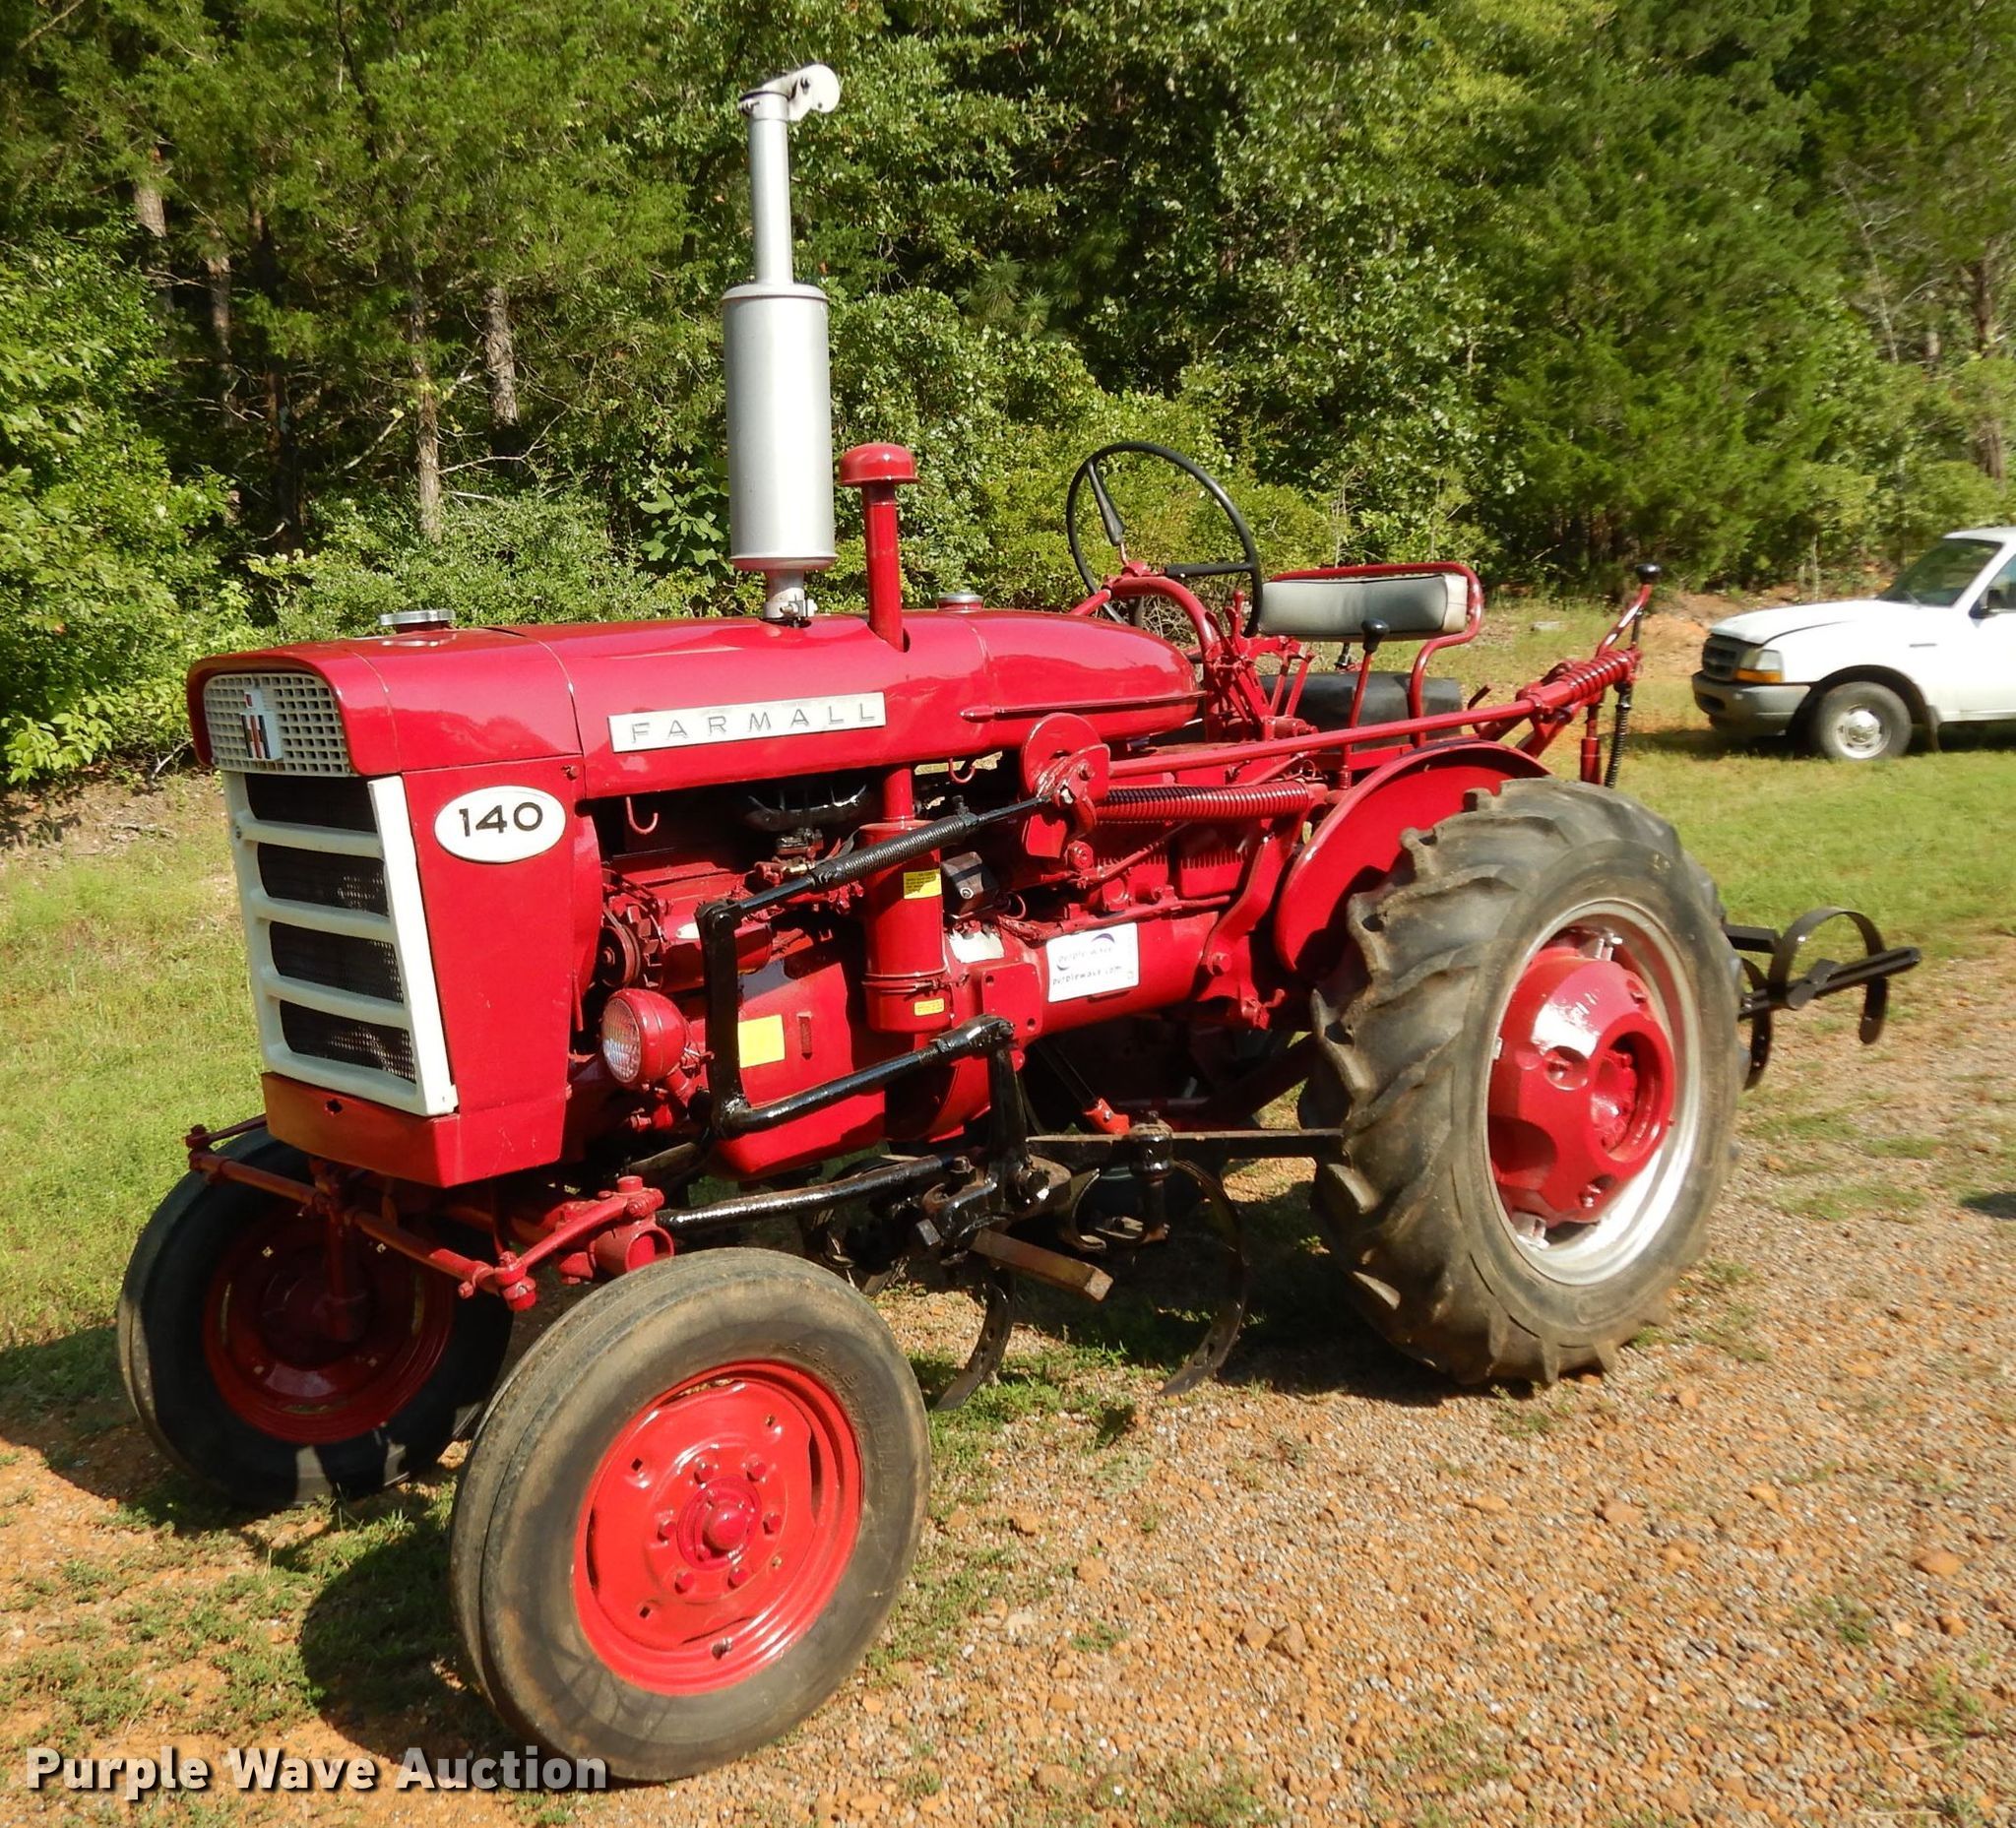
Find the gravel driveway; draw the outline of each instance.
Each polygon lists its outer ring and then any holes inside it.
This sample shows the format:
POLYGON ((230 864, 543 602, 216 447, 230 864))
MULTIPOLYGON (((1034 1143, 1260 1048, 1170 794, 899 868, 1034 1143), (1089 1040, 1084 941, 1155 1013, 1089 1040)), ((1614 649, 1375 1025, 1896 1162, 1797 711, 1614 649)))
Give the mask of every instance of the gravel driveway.
MULTIPOLYGON (((2016 1821, 2016 941, 1992 958, 1918 973, 1884 1045, 1864 1056, 1840 1011, 1802 1018, 1744 1115, 1745 1148, 1711 1245, 1666 1326, 1625 1355, 1617 1371, 1541 1392, 1460 1393, 1392 1355, 1348 1316, 1287 1172, 1248 1169, 1237 1182, 1259 1234, 1257 1312, 1223 1381, 1177 1403, 1157 1402, 1154 1360, 1180 1357, 1187 1326, 1141 1309, 1044 1308, 1018 1334, 1005 1380, 938 1428, 933 1515, 915 1581, 872 1664, 789 1741, 681 1787, 568 1802, 473 1796, 220 1799, 207 1820, 662 1823, 1231 1824, 1273 1821, 1578 1825, 2016 1821)), ((140 1540, 125 1495, 162 1478, 136 1429, 107 1409, 88 1434, 41 1436, 0 1457, 0 1667, 38 1646, 45 1661, 85 1628, 155 1588, 248 1580, 286 1544, 334 1526, 301 1513, 257 1531, 186 1528, 167 1500, 140 1540), (121 1544, 124 1587, 86 1592, 56 1576, 121 1544)), ((455 1752, 492 1729, 457 1683, 446 1619, 421 1603, 416 1679, 434 1699, 394 1705, 337 1670, 317 1714, 278 1711, 264 1736, 302 1751, 455 1752)), ((209 1657, 157 1676, 97 1750, 207 1743, 207 1699, 229 1685, 242 1643, 217 1641, 209 1657)), ((896 1292, 884 1308, 927 1370, 962 1354, 976 1312, 961 1297, 896 1292)), ((446 1490, 394 1497, 432 1531, 414 1565, 429 1579, 446 1490)), ((0 1719, 12 1747, 47 1730, 48 1711, 17 1694, 0 1719)), ((0 1819, 31 1819, 16 1766, 0 1791, 0 1819)), ((290 1654, 297 1622, 276 1617, 266 1635, 290 1654)))

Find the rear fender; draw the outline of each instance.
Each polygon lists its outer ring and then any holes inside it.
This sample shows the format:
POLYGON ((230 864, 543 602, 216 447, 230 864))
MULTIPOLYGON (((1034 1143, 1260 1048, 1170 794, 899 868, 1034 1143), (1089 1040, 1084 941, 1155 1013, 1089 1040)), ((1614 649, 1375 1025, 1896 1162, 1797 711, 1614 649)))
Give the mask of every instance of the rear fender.
POLYGON ((1350 896, 1371 888, 1391 874, 1401 858, 1406 832, 1427 829, 1463 809, 1472 790, 1498 791, 1507 780, 1543 777, 1548 772, 1538 760, 1506 745, 1466 740, 1416 750, 1378 769, 1355 786, 1322 822, 1288 869, 1276 900, 1271 941, 1279 961, 1298 979, 1311 984, 1328 976, 1342 960, 1348 943, 1345 912, 1350 896))

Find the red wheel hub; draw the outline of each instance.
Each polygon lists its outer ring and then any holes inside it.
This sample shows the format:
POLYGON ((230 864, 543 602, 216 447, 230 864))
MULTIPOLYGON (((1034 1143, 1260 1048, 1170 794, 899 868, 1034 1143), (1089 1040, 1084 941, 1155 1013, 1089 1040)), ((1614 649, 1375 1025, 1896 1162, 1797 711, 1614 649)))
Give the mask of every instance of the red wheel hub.
POLYGON ((327 1222, 298 1209, 251 1226, 235 1240, 219 1265, 206 1300, 204 1350, 213 1378, 229 1408, 250 1424, 281 1439, 301 1444, 326 1444, 365 1434, 387 1422, 416 1395, 440 1362, 453 1327, 456 1292, 445 1278, 426 1271, 395 1252, 372 1248, 348 1229, 333 1240, 327 1222))
POLYGON ((1548 1229, 1599 1221, 1623 1188, 1653 1161, 1671 1120, 1675 1086, 1674 1053, 1669 1033, 1647 985, 1622 957, 1596 957, 1563 939, 1544 947, 1529 961, 1500 1024, 1488 1090, 1488 1145, 1495 1182, 1507 1213, 1530 1216, 1548 1229))
POLYGON ((700 1693, 739 1682, 774 1661, 808 1631, 826 1608, 852 1554, 860 1521, 861 1466, 853 1429, 839 1400, 818 1378, 794 1366, 765 1361, 727 1366, 689 1380, 658 1397, 620 1430, 592 1481, 576 1538, 575 1586, 579 1617, 595 1651, 624 1679, 662 1693, 700 1693))

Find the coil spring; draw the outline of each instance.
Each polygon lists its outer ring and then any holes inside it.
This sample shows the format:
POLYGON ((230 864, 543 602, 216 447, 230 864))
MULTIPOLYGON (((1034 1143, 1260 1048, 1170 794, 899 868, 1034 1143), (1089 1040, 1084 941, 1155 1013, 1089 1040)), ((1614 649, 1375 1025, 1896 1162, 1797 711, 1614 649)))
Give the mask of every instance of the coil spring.
POLYGON ((1101 819, 1109 822, 1144 823, 1203 819, 1240 820, 1278 818, 1309 810, 1323 789, 1303 782, 1280 782, 1254 786, 1123 788, 1114 789, 1098 805, 1101 819))

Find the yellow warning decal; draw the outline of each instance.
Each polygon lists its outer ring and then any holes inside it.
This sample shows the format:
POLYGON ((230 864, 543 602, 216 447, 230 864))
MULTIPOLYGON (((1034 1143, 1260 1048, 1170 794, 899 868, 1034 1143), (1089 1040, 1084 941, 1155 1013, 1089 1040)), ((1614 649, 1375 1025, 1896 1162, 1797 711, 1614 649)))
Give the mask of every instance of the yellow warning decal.
POLYGON ((935 866, 930 868, 905 871, 903 879, 903 898, 907 900, 934 898, 942 894, 940 871, 935 866))
POLYGON ((938 1015, 944 1013, 946 1006, 945 999, 942 996, 916 1000, 913 1006, 914 1014, 920 1017, 938 1015))
POLYGON ((743 1021, 738 1024, 738 1042, 741 1065, 746 1068, 778 1063, 786 1058, 783 1014, 772 1015, 743 1021))

